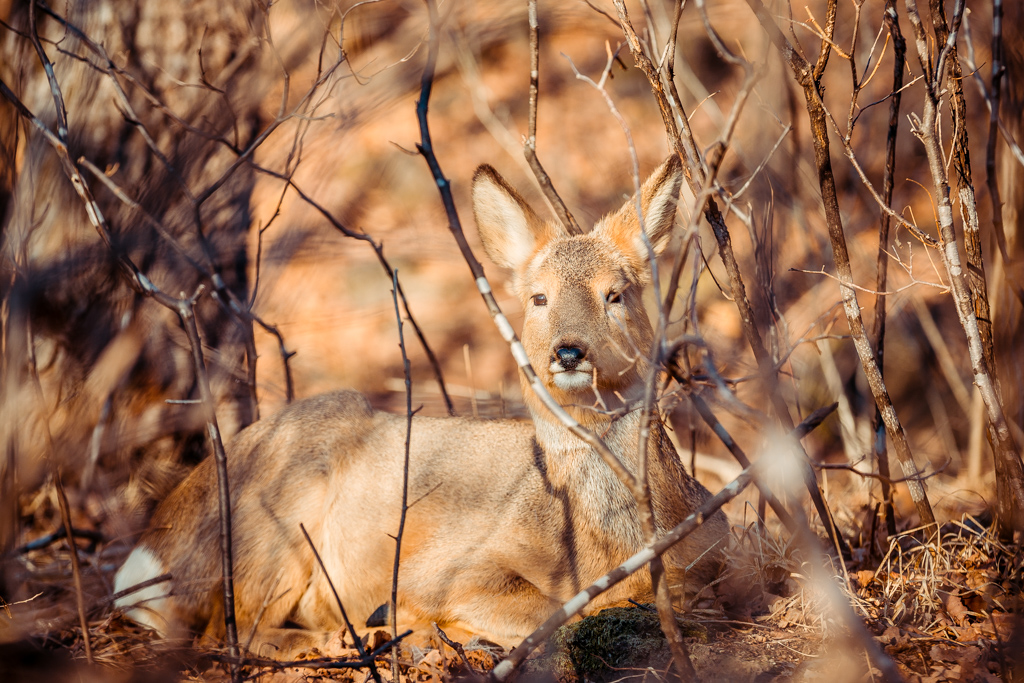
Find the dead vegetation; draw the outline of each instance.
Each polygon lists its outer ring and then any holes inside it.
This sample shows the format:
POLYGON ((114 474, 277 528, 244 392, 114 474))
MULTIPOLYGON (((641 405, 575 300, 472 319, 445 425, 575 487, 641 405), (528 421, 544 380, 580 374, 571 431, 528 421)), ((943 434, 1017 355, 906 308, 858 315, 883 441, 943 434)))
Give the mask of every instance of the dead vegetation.
MULTIPOLYGON (((452 182, 453 208, 468 217, 469 173, 480 161, 494 163, 519 187, 530 187, 535 173, 522 155, 524 132, 568 209, 584 227, 615 205, 671 149, 689 169, 691 192, 649 308, 666 314, 659 362, 676 370, 651 385, 684 461, 714 492, 740 473, 733 456, 772 457, 772 444, 816 409, 838 401, 835 415, 802 439, 817 485, 798 469, 770 491, 795 526, 784 529, 767 498, 750 493, 729 507, 735 535, 728 572, 680 615, 690 659, 701 680, 874 680, 967 681, 1022 680, 1021 458, 1024 368, 1023 154, 1024 44, 1019 3, 812 2, 808 7, 734 0, 669 3, 541 3, 537 123, 531 125, 529 25, 526 0, 509 3, 444 3, 434 25, 439 53, 428 110, 434 152, 452 182), (737 448, 722 445, 695 405, 701 399, 737 448), (908 463, 891 469, 882 443, 908 463), (800 531, 807 516, 817 540, 800 531)), ((413 0, 333 5, 190 3, 188 9, 108 1, 47 7, 43 2, 0 2, 0 198, 2 365, 0 451, 0 671, 6 680, 214 680, 228 677, 367 680, 367 663, 355 649, 324 663, 287 668, 252 658, 231 673, 229 651, 210 641, 160 642, 112 610, 112 576, 152 508, 214 446, 206 439, 211 405, 226 437, 293 398, 355 385, 382 407, 403 411, 407 400, 390 295, 395 269, 402 289, 413 403, 429 414, 522 416, 516 366, 487 315, 448 228, 432 174, 412 152, 422 140, 416 108, 431 39, 428 11, 413 0), (200 345, 191 342, 172 299, 194 303, 200 345), (92 217, 68 178, 76 173, 96 201, 92 217), (58 477, 67 488, 68 520, 62 519, 58 477), (53 65, 58 104, 40 50, 53 65), (162 307, 147 282, 169 298, 162 307)), ((567 626, 519 675, 563 680, 659 679, 676 677, 656 613, 641 607, 567 626)), ((401 651, 401 676, 411 681, 441 681, 489 671, 508 654, 483 643, 465 643, 465 660, 450 647, 401 651)), ((390 633, 380 632, 365 643, 390 679, 390 633)), ((495 306, 516 309, 491 272, 495 306)))

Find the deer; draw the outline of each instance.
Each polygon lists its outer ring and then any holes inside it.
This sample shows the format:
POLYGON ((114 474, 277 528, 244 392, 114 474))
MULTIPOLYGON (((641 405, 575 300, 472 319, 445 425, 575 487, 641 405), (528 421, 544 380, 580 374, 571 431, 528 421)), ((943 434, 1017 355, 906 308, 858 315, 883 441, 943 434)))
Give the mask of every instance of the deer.
MULTIPOLYGON (((402 541, 396 617, 400 631, 412 629, 415 637, 429 637, 435 622, 452 637, 477 636, 506 647, 517 645, 567 600, 642 548, 646 542, 635 499, 595 450, 554 417, 523 381, 523 395, 532 420, 412 416, 409 448, 408 511, 402 541)), ((303 651, 344 643, 344 623, 325 571, 353 623, 370 627, 390 600, 396 535, 401 509, 407 416, 375 410, 360 392, 339 391, 296 401, 238 433, 227 451, 233 538, 235 608, 239 634, 254 633, 255 648, 283 660, 303 651), (325 572, 317 566, 299 523, 321 555, 325 572)), ((493 264, 511 271, 510 283, 525 309, 521 338, 531 364, 551 396, 584 426, 597 432, 635 476, 642 461, 638 449, 642 410, 631 408, 642 394, 654 332, 641 297, 650 279, 650 254, 661 254, 671 237, 682 178, 681 163, 672 155, 640 187, 641 222, 634 197, 583 234, 570 234, 558 223, 542 219, 498 172, 486 164, 476 170, 472 186, 473 209, 483 247, 493 264)), ((224 633, 215 470, 211 457, 203 461, 155 510, 151 523, 116 575, 114 589, 120 593, 149 580, 149 585, 115 601, 129 618, 168 637, 195 632, 218 640, 224 633)), ((647 444, 651 498, 658 533, 671 529, 711 495, 686 471, 663 425, 653 419, 647 444)), ((681 595, 694 593, 718 575, 730 525, 721 510, 662 557, 669 584, 681 595)), ((596 598, 583 614, 652 597, 650 573, 645 568, 596 598)))

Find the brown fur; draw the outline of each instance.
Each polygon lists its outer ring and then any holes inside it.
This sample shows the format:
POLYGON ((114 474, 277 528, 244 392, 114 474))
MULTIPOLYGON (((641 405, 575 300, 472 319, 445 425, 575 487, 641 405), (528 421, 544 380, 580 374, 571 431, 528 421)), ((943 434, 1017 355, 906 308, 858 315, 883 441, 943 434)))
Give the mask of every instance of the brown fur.
MULTIPOLYGON (((644 540, 634 500, 597 454, 562 426, 524 386, 533 422, 414 418, 411 435, 409 499, 417 502, 409 511, 403 540, 397 613, 400 626, 428 637, 432 621, 458 634, 477 634, 505 645, 517 644, 563 602, 641 548, 644 540)), ((400 505, 406 417, 374 411, 360 393, 338 392, 301 401, 241 432, 228 453, 234 520, 235 593, 239 630, 244 639, 269 598, 255 641, 257 650, 286 658, 309 646, 323 647, 342 624, 335 602, 298 529, 305 524, 352 620, 358 628, 389 596, 400 505), (281 628, 289 620, 305 630, 281 628)), ((586 235, 567 237, 558 225, 542 221, 494 170, 485 166, 474 177, 474 209, 483 242, 492 260, 513 270, 515 287, 526 309, 522 339, 535 369, 552 394, 582 422, 599 433, 633 472, 638 469, 639 410, 614 420, 590 408, 597 397, 611 410, 640 395, 652 330, 640 298, 648 277, 648 254, 632 200, 586 235), (582 353, 576 372, 560 364, 559 351, 570 347, 582 353), (546 295, 546 305, 534 305, 537 294, 546 295)), ((118 574, 118 589, 169 570, 173 596, 161 602, 167 583, 149 597, 151 610, 137 608, 129 614, 168 633, 187 627, 217 636, 222 632, 216 484, 212 460, 205 461, 161 504, 138 548, 118 574)), ((670 529, 707 497, 709 492, 685 472, 661 425, 654 425, 649 445, 651 490, 659 529, 670 529)), ((664 558, 670 581, 681 593, 701 587, 716 575, 728 522, 720 512, 664 558)), ((682 171, 674 157, 651 176, 641 194, 647 233, 656 252, 664 247, 673 224, 682 171)), ((593 601, 590 610, 650 594, 649 576, 640 572, 593 601)))

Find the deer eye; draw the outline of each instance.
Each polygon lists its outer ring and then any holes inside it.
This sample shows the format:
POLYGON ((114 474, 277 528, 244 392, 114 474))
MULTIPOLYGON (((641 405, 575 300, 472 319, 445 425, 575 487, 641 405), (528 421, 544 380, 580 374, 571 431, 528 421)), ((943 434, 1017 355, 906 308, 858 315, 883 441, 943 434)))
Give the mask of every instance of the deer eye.
POLYGON ((612 290, 606 294, 605 299, 606 303, 611 304, 621 303, 621 293, 617 291, 612 290))
POLYGON ((532 301, 535 306, 546 306, 548 303, 546 295, 542 294, 536 294, 531 297, 532 301))

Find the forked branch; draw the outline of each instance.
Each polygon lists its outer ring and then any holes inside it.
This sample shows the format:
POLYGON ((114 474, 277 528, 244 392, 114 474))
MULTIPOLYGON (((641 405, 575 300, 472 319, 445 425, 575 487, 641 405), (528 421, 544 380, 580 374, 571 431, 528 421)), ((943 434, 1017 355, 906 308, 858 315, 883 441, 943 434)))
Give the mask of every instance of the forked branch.
POLYGON ((437 7, 433 0, 426 0, 430 19, 430 28, 427 59, 422 76, 420 95, 417 104, 417 111, 421 140, 417 147, 427 163, 439 191, 447 216, 449 228, 475 280, 477 287, 492 318, 503 338, 509 345, 517 365, 527 378, 531 388, 542 402, 563 425, 596 451, 631 492, 637 492, 637 480, 621 461, 596 434, 584 427, 557 403, 547 390, 530 363, 525 349, 508 320, 499 307, 479 261, 472 252, 464 233, 455 205, 449 180, 445 177, 433 149, 429 128, 428 115, 429 100, 432 88, 439 45, 439 37, 437 7))
MULTIPOLYGON (((912 117, 913 131, 925 148, 936 197, 939 230, 942 246, 939 251, 950 282, 956 310, 966 337, 974 381, 979 390, 986 409, 996 459, 998 512, 1004 531, 1024 528, 1024 464, 1009 429, 989 358, 991 354, 991 341, 983 333, 956 240, 951 195, 938 125, 940 98, 947 81, 940 62, 946 55, 955 56, 955 45, 948 47, 956 34, 951 31, 935 68, 928 67, 927 72, 934 76, 926 82, 927 90, 921 117, 912 117)), ((920 60, 931 65, 922 21, 915 0, 906 0, 908 15, 914 27, 920 60)), ((968 213, 968 224, 977 208, 973 205, 964 208, 968 213)), ((962 206, 967 196, 973 201, 973 191, 960 194, 962 206)), ((936 9, 932 19, 933 23, 945 20, 936 9)), ((958 175, 964 171, 958 167, 958 175)))

